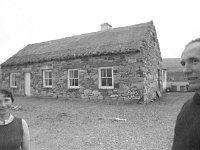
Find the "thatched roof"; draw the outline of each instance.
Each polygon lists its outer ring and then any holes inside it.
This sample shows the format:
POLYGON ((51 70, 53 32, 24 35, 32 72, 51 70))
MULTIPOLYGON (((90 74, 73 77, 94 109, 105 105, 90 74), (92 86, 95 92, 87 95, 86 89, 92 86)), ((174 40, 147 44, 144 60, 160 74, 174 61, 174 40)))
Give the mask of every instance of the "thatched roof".
POLYGON ((163 58, 162 61, 162 68, 167 69, 168 72, 183 72, 183 68, 180 62, 181 62, 181 58, 163 58))
POLYGON ((150 22, 124 27, 115 28, 104 31, 101 31, 85 34, 69 37, 64 38, 40 43, 30 44, 21 50, 16 54, 3 63, 2 66, 10 65, 27 64, 38 62, 57 60, 65 60, 80 57, 92 56, 108 54, 112 54, 128 52, 134 52, 140 50, 142 42, 145 38, 145 34, 151 29, 155 29, 153 22, 154 21, 150 21, 150 22))

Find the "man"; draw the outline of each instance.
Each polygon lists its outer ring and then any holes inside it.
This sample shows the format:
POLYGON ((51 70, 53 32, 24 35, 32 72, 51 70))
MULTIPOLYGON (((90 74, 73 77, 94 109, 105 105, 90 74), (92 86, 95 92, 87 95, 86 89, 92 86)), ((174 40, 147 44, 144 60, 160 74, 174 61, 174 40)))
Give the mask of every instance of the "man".
POLYGON ((176 122, 174 134, 174 139, 172 147, 172 150, 200 150, 200 39, 196 39, 188 43, 185 48, 181 56, 181 63, 184 68, 184 72, 189 83, 189 88, 193 89, 195 92, 194 96, 185 103, 182 108, 179 114, 178 115, 176 122))

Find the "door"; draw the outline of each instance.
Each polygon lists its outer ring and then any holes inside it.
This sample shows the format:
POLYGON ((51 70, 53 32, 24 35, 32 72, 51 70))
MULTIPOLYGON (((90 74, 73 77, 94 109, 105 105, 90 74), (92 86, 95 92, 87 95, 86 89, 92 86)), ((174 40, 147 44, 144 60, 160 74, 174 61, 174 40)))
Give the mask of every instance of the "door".
POLYGON ((162 78, 161 71, 162 70, 158 69, 158 86, 159 90, 161 90, 161 86, 162 78))
POLYGON ((25 95, 27 96, 31 96, 31 85, 30 87, 31 84, 30 73, 25 73, 25 95))

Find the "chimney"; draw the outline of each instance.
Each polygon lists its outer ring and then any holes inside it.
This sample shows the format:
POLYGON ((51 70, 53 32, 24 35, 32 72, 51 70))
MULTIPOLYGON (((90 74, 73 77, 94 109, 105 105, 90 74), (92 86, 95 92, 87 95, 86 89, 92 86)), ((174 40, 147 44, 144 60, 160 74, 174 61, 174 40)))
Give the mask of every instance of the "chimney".
POLYGON ((107 23, 103 23, 102 25, 101 23, 101 31, 105 31, 113 28, 112 27, 111 25, 107 23))

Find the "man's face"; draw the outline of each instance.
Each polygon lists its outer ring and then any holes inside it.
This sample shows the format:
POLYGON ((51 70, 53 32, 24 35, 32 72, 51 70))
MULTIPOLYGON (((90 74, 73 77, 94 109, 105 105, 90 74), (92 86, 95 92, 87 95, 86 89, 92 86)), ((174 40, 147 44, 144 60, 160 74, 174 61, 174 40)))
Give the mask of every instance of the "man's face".
POLYGON ((0 115, 4 115, 9 113, 11 108, 12 102, 11 98, 10 97, 6 97, 5 95, 0 93, 0 115))
POLYGON ((181 63, 184 68, 183 72, 184 72, 189 83, 190 88, 194 90, 200 91, 200 42, 196 42, 187 46, 184 50, 181 57, 181 63))

